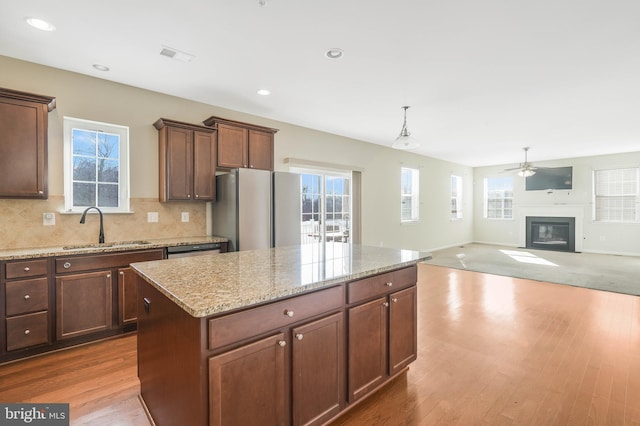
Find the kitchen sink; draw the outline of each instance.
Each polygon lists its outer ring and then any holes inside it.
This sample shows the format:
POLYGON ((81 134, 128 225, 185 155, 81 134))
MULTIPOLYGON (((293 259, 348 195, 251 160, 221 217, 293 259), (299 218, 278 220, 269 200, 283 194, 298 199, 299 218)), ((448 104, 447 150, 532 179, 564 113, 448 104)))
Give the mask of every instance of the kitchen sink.
POLYGON ((97 248, 109 248, 130 247, 142 245, 150 244, 150 242, 145 240, 137 240, 135 241, 125 241, 117 242, 99 243, 83 244, 63 246, 63 250, 75 250, 97 248))

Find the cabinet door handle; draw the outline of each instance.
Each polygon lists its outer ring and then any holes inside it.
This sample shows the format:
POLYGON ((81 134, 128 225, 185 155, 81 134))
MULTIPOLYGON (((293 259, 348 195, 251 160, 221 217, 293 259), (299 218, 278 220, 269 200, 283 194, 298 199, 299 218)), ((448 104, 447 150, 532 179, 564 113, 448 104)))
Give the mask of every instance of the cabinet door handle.
POLYGON ((398 299, 396 298, 392 298, 392 300, 391 298, 392 302, 397 303, 398 299))
POLYGON ((195 198, 199 198, 199 195, 197 194, 195 194, 195 198))
POLYGON ((111 274, 110 273, 106 275, 106 278, 111 278, 111 274))
POLYGON ((123 273, 125 272, 121 271, 119 273, 121 276, 125 274, 123 273))
POLYGON ((393 283, 391 282, 387 282, 386 281, 385 286, 390 287, 392 287, 393 283))
POLYGON ((278 345, 281 347, 285 347, 286 345, 286 341, 282 340, 280 340, 279 342, 278 340, 278 345))
POLYGON ((304 334, 298 333, 296 335, 295 333, 295 338, 298 340, 302 340, 304 336, 302 335, 304 334))
POLYGON ((384 302, 383 305, 385 307, 389 307, 389 303, 388 302, 384 302))
POLYGON ((63 265, 64 268, 67 269, 71 267, 71 263, 69 262, 65 262, 63 265))
POLYGON ((191 195, 189 194, 187 194, 187 198, 191 198, 191 195))
POLYGON ((30 334, 30 330, 29 329, 25 329, 24 333, 25 335, 29 335, 30 334))
POLYGON ((294 311, 290 310, 285 310, 284 314, 289 317, 293 317, 294 315, 294 311))
POLYGON ((25 273, 26 272, 30 271, 30 269, 28 266, 24 268, 25 273))
POLYGON ((29 294, 25 294, 24 298, 25 300, 29 300, 30 299, 30 295, 29 294))

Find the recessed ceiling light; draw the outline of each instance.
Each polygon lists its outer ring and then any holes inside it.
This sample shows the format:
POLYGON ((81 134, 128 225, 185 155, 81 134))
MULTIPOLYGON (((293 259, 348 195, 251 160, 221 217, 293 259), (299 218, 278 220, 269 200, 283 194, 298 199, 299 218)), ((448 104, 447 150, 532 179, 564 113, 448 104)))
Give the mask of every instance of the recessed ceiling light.
POLYGON ((330 48, 325 52, 325 56, 330 59, 338 59, 342 57, 344 53, 342 49, 338 48, 330 48))
POLYGON ((52 24, 48 22, 38 18, 34 18, 30 17, 31 18, 26 18, 26 22, 33 27, 40 30, 45 31, 54 31, 56 27, 52 24))
POLYGON ((110 70, 111 69, 107 66, 99 64, 92 64, 93 68, 99 71, 101 71, 105 72, 110 70))
POLYGON ((271 94, 271 92, 269 90, 265 89, 259 89, 256 93, 262 96, 267 96, 271 94))

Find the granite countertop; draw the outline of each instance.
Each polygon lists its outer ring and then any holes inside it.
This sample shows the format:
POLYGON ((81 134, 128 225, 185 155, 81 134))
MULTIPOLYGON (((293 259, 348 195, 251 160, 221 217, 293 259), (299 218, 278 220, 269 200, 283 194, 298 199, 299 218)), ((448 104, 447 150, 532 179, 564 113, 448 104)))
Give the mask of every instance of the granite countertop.
POLYGON ((317 243, 298 246, 236 252, 136 263, 130 264, 144 279, 193 317, 199 318, 282 298, 347 281, 412 265, 432 257, 429 253, 388 248, 364 246, 344 243, 317 243))
POLYGON ((130 241, 108 242, 101 244, 76 244, 65 246, 58 246, 34 248, 28 248, 8 249, 0 250, 0 260, 10 260, 27 259, 56 256, 57 257, 62 256, 84 254, 95 254, 133 250, 162 248, 181 245, 228 242, 227 238, 212 236, 205 236, 201 237, 187 237, 156 239, 150 239, 130 241))

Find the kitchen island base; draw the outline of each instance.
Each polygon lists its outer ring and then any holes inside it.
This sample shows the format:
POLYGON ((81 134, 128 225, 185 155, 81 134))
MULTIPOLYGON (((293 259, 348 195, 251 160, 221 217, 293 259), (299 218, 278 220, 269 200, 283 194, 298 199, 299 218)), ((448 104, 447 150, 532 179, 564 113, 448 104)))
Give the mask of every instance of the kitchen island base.
POLYGON ((337 418, 392 380, 404 374, 417 355, 417 266, 413 264, 371 275, 358 275, 357 279, 333 282, 306 292, 199 317, 190 314, 137 268, 138 276, 138 371, 144 404, 155 425, 231 425, 242 424, 281 425, 321 425, 337 418))

